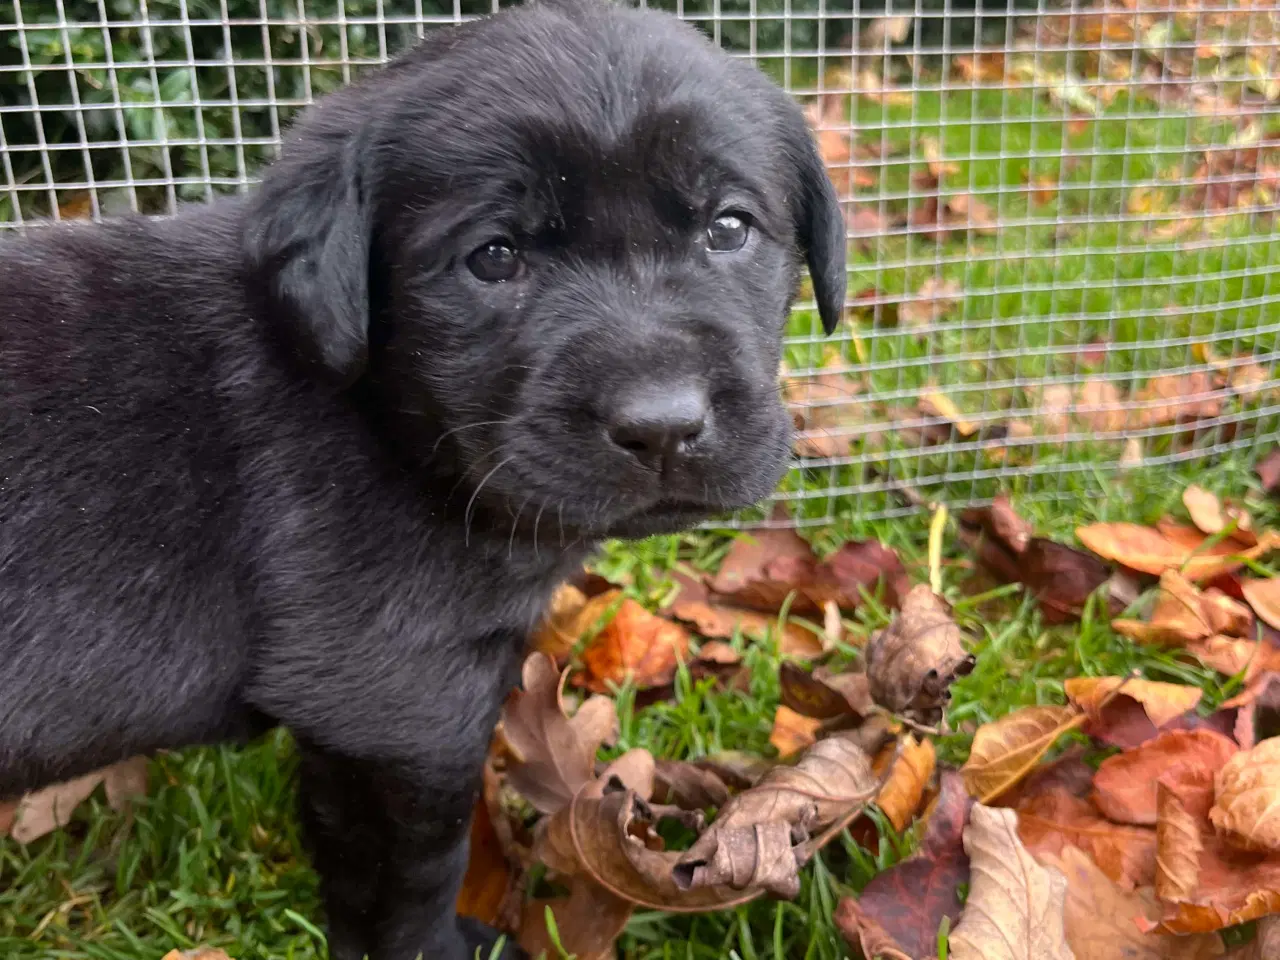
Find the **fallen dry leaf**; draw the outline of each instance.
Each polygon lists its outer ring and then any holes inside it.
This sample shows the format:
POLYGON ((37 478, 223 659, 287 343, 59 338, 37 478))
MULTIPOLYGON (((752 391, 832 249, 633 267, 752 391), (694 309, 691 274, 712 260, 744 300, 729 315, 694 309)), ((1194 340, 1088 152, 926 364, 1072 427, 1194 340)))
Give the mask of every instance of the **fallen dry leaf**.
POLYGON ((1240 586, 1245 598, 1259 618, 1275 629, 1280 629, 1280 576, 1266 579, 1246 579, 1241 581, 1240 586))
POLYGON ((678 888, 689 891, 720 884, 739 890, 764 889, 777 896, 792 897, 799 891, 798 869, 829 836, 814 837, 815 832, 848 823, 876 794, 882 786, 873 771, 870 755, 888 737, 887 728, 870 721, 861 729, 833 735, 810 746, 794 767, 776 767, 767 772, 755 786, 731 798, 713 823, 678 860, 673 876, 678 888))
POLYGON ((1078 528, 1075 534, 1087 548, 1105 559, 1113 560, 1129 568, 1153 575, 1159 575, 1168 570, 1179 570, 1188 580, 1201 581, 1238 569, 1247 559, 1255 559, 1273 550, 1280 541, 1280 536, 1270 531, 1261 536, 1257 544, 1246 548, 1230 539, 1207 545, 1204 535, 1190 527, 1195 542, 1189 545, 1184 537, 1170 536, 1174 528, 1166 527, 1161 530, 1130 523, 1098 523, 1078 528))
POLYGON ((1014 786, 1027 774, 1062 735, 1083 725, 1088 716, 1070 706, 1035 706, 1016 710, 993 722, 979 727, 974 737, 969 758, 960 771, 971 794, 981 803, 989 803, 1014 786))
POLYGON ((926 787, 934 772, 936 761, 935 749, 931 740, 916 741, 909 733, 903 740, 889 773, 874 802, 890 821, 898 832, 903 831, 910 822, 923 799, 926 787))
POLYGON ((822 721, 839 721, 846 726, 854 726, 876 709, 870 693, 870 681, 864 673, 832 673, 822 665, 811 672, 795 664, 783 661, 779 669, 780 691, 782 703, 799 714, 822 721))
POLYGON ((691 763, 660 758, 656 760, 652 800, 659 804, 669 804, 688 810, 702 810, 721 807, 729 799, 729 791, 723 780, 713 770, 701 768, 691 763))
POLYGON ((785 607, 796 616, 822 616, 827 602, 834 602, 842 609, 851 610, 861 605, 863 590, 872 593, 883 583, 888 604, 896 607, 900 590, 904 593, 906 572, 894 551, 877 541, 849 542, 820 562, 808 544, 793 531, 768 529, 738 539, 728 552, 718 572, 707 584, 716 602, 775 614, 785 607))
POLYGON ((20 843, 30 843, 68 824, 77 807, 91 796, 99 784, 104 787, 109 806, 116 811, 124 811, 134 799, 146 794, 147 759, 136 757, 73 780, 52 785, 20 797, 8 833, 20 843))
POLYGON ((872 700, 889 710, 928 724, 939 720, 950 697, 950 685, 957 678, 968 674, 973 669, 974 659, 964 648, 960 629, 951 618, 949 605, 925 584, 919 584, 907 594, 899 614, 889 626, 873 635, 866 645, 864 656, 872 700))
POLYGON ((976 804, 971 811, 969 825, 964 834, 964 845, 971 862, 970 890, 963 915, 949 938, 949 957, 955 960, 1076 960, 1065 941, 1064 912, 1067 883, 1061 872, 1040 866, 1018 839, 1016 813, 976 804))
POLYGON ((630 681, 643 690, 671 683, 679 663, 688 659, 690 636, 684 627, 649 612, 643 605, 628 597, 623 597, 612 616, 582 651, 583 673, 574 676, 573 682, 597 694, 607 693, 612 687, 630 681))
POLYGON ((1216 417, 1221 413, 1223 398, 1206 371, 1195 371, 1187 374, 1170 374, 1153 377, 1144 388, 1135 395, 1135 399, 1147 405, 1140 413, 1142 425, 1149 426, 1184 423, 1216 417))
POLYGON ((969 878, 969 861, 961 840, 972 802, 959 775, 949 772, 942 774, 938 796, 927 815, 927 824, 917 853, 873 877, 858 898, 842 898, 833 917, 846 941, 861 948, 864 956, 905 957, 909 960, 931 956, 936 951, 938 929, 945 916, 953 927, 963 908, 956 889, 969 878))
POLYGON ((1047 539, 1031 536, 1031 529, 1012 509, 1007 500, 997 500, 990 508, 966 510, 961 516, 961 535, 977 548, 978 561, 1003 583, 1024 583, 1035 597, 1048 623, 1065 623, 1079 619, 1090 596, 1110 580, 1116 589, 1108 589, 1108 608, 1114 616, 1128 605, 1128 599, 1122 595, 1109 569, 1094 556, 1047 539))
MULTIPOLYGON (((559 662, 567 657, 591 623, 581 624, 581 615, 588 602, 586 594, 574 584, 564 583, 559 586, 553 595, 551 603, 531 642, 533 649, 543 652, 559 662)), ((604 611, 596 611, 598 615, 604 611)))
POLYGON ((1149 828, 1113 823, 1105 818, 1091 800, 1075 796, 1060 787, 1051 787, 1042 793, 1025 797, 1017 806, 1019 836, 1026 847, 1038 857, 1045 854, 1060 855, 1069 845, 1085 850, 1105 874, 1127 891, 1153 882, 1156 865, 1156 832, 1149 828))
POLYGON ((1160 591, 1149 621, 1119 619, 1112 622, 1113 630, 1143 644, 1183 645, 1219 634, 1247 636, 1252 634, 1253 616, 1248 607, 1213 587, 1202 591, 1176 570, 1168 569, 1160 575, 1160 591))
POLYGON ((529 957, 559 957, 561 948, 578 960, 609 960, 616 955, 616 941, 623 931, 634 909, 634 905, 599 888, 585 883, 572 884, 568 896, 554 899, 536 898, 524 902, 521 914, 519 944, 529 957), (559 948, 548 931, 545 917, 548 909, 552 911, 560 941, 559 948))
POLYGON ((899 308, 899 317, 906 326, 912 329, 924 329, 935 323, 948 313, 960 302, 961 288, 954 280, 940 278, 935 275, 925 280, 912 299, 904 301, 899 308))
POLYGON ((815 743, 822 724, 821 720, 806 716, 784 705, 779 705, 775 713, 773 728, 769 740, 770 744, 774 746, 781 758, 785 758, 795 754, 815 743))
POLYGON ((1164 776, 1178 776, 1184 771, 1200 770, 1216 772, 1239 750, 1238 745, 1221 734, 1202 729, 1168 731, 1137 748, 1108 758, 1099 766, 1095 779, 1094 802, 1107 817, 1119 823, 1153 825, 1157 823, 1157 780, 1164 776))
POLYGON ((1255 471, 1259 478, 1262 488, 1266 492, 1271 493, 1280 488, 1280 449, 1275 449, 1259 460, 1255 467, 1255 471))
POLYGON ((1215 773, 1215 802, 1209 813, 1210 821, 1228 843, 1243 850, 1280 854, 1280 738, 1271 738, 1233 756, 1215 773))
POLYGON ((732 639, 739 635, 762 641, 776 639, 780 652, 785 656, 807 658, 819 656, 824 650, 823 639, 812 629, 789 618, 784 621, 773 615, 720 603, 711 602, 711 595, 705 584, 677 574, 675 578, 681 589, 669 609, 671 616, 694 627, 701 636, 720 639, 732 639))
POLYGON ((460 915, 474 918, 490 926, 498 926, 503 906, 512 887, 513 873, 490 816, 488 804, 481 798, 477 801, 471 825, 468 864, 456 902, 456 912, 460 915))
POLYGON ((1140 931, 1134 921, 1136 917, 1153 918, 1160 914, 1150 887, 1126 891, 1109 877, 1081 850, 1068 845, 1060 855, 1036 854, 1040 863, 1060 870, 1068 880, 1065 910, 1066 940, 1077 960, 1210 960, 1223 954, 1222 939, 1213 933, 1181 937, 1163 933, 1140 931))
POLYGON ((617 728, 616 712, 612 701, 603 696, 592 697, 582 705, 572 719, 566 717, 562 707, 560 693, 564 678, 551 658, 536 652, 525 660, 522 672, 523 690, 514 691, 503 710, 501 733, 513 757, 507 771, 508 783, 536 809, 545 814, 553 814, 568 805, 579 790, 594 778, 595 755, 601 744, 612 737, 617 728))
POLYGON ((1182 500, 1195 526, 1205 535, 1214 535, 1230 530, 1230 537, 1246 545, 1257 543, 1250 514, 1241 508, 1232 504, 1224 505, 1215 494, 1196 485, 1189 485, 1183 492, 1182 500))
POLYGON ((1077 677, 1067 679, 1063 685, 1069 701, 1088 714, 1091 722, 1103 722, 1106 709, 1124 697, 1140 703, 1154 727, 1160 728, 1199 705, 1203 693, 1198 687, 1150 681, 1140 678, 1112 677, 1077 677))
POLYGON ((1165 905, 1157 920, 1138 920, 1141 929, 1181 934, 1210 932, 1275 913, 1280 913, 1280 857, 1243 852, 1232 848, 1216 835, 1208 817, 1213 803, 1213 778, 1204 772, 1184 773, 1179 777, 1162 779, 1158 786, 1157 862, 1156 891, 1165 905))

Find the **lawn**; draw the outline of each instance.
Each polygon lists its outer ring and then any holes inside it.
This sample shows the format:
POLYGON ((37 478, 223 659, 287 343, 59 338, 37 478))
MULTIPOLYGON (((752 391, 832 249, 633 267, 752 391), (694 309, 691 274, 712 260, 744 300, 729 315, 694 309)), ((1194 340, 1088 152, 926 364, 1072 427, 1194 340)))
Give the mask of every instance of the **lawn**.
MULTIPOLYGON (((1258 526, 1280 525, 1280 504, 1263 496, 1251 468, 1276 441, 1280 409, 1270 392, 1231 392, 1206 430, 1153 421, 1098 431, 1073 424, 1066 434, 1043 429, 1044 384, 1107 380, 1133 405, 1156 372, 1186 373, 1207 355, 1247 359, 1276 375, 1280 244, 1273 220, 1250 209, 1179 213, 1205 142, 1229 143, 1240 127, 1161 116, 1154 107, 1120 96, 1089 121, 1074 125, 1039 93, 979 89, 918 93, 910 104, 852 103, 864 140, 883 144, 875 187, 864 189, 884 227, 852 249, 851 294, 870 292, 839 339, 820 343, 814 318, 801 308, 793 318, 788 361, 793 371, 834 370, 860 390, 846 448, 794 470, 784 485, 793 514, 822 553, 849 539, 878 538, 898 551, 915 581, 926 581, 930 512, 902 497, 948 502, 953 510, 1004 488, 1041 535, 1071 543, 1077 525, 1102 520, 1148 523, 1182 511, 1179 497, 1187 481, 1250 502, 1258 526), (956 232, 938 242, 893 225, 920 204, 921 137, 933 138, 953 165, 944 181, 988 203, 1000 229, 956 232), (932 447, 905 440, 887 411, 914 406, 935 389, 983 427, 970 438, 954 428, 932 447), (912 299, 928 280, 950 284, 954 303, 922 326, 890 321, 886 311, 912 299), (1115 466, 1130 437, 1141 440, 1141 461, 1115 466), (1159 225, 1194 219, 1190 233, 1161 236, 1159 225), (1086 363, 1078 350, 1091 342, 1105 347, 1086 363), (1239 430, 1226 425, 1239 412, 1251 421, 1239 430), (1037 199, 1028 184, 1053 182, 1037 199)), ((0 956, 14 960, 159 960, 169 949, 214 944, 239 960, 326 957, 315 878, 304 860, 294 811, 294 757, 287 733, 277 732, 250 747, 187 750, 154 758, 149 796, 128 815, 112 812, 99 794, 82 807, 70 826, 28 846, 0 839, 0 956)), ((1017 589, 983 581, 951 524, 943 537, 942 589, 973 641, 976 669, 955 684, 939 760, 962 764, 974 728, 1022 705, 1064 702, 1064 678, 1129 674, 1200 686, 1208 710, 1237 691, 1238 682, 1118 636, 1095 607, 1077 625, 1047 626, 1035 604, 1017 589)), ((799 897, 693 917, 636 912, 619 943, 619 955, 638 960, 710 958, 835 960, 850 954, 831 921, 835 903, 914 848, 913 832, 898 836, 882 817, 872 817, 880 840, 875 854, 846 835, 822 851, 805 871, 799 897)), ((750 675, 749 692, 721 690, 680 673, 673 698, 637 709, 631 690, 616 693, 622 733, 614 752, 641 745, 661 757, 690 758, 727 749, 769 755, 781 657, 775 646, 739 641, 750 675)), ((709 530, 604 549, 597 569, 653 609, 668 597, 672 569, 714 569, 735 534, 709 530)), ((868 602, 849 623, 849 655, 890 613, 868 602)))

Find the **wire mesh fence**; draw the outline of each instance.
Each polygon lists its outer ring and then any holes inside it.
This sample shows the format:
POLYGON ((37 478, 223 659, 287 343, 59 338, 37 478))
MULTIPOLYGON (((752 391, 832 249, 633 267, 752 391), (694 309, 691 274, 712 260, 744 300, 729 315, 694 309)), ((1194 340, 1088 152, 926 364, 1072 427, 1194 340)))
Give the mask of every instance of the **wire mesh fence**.
MULTIPOLYGON (((985 6, 978 0, 919 0, 911 6, 849 0, 665 0, 660 5, 697 25, 726 51, 751 59, 803 102, 846 210, 850 244, 849 319, 835 339, 824 339, 803 295, 791 323, 782 386, 800 429, 796 465, 778 493, 791 524, 892 516, 924 497, 980 502, 1008 485, 1037 498, 1078 495, 1114 471, 1170 468, 1223 456, 1247 456, 1280 432, 1280 232, 1280 10, 1273 0, 1042 0, 985 6)), ((35 220, 171 213, 178 204, 247 189, 301 107, 402 51, 428 30, 489 12, 499 0, 15 0, 0 12, 0 224, 21 229, 35 220)))

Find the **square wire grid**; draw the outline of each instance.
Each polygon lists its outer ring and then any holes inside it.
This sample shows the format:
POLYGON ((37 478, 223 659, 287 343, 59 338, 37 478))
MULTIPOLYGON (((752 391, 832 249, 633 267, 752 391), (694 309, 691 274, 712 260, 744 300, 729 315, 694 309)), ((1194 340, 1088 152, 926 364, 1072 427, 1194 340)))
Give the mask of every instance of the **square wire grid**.
MULTIPOLYGON (((799 425, 798 462, 778 493, 793 524, 895 516, 923 497, 977 503, 1005 486, 1039 498, 1075 495, 1106 472, 1187 463, 1273 443, 1280 428, 1280 235, 1280 11, 1272 0, 1017 0, 974 8, 940 0, 905 6, 857 0, 666 0, 656 4, 691 21, 731 54, 750 58, 804 103, 847 214, 851 255, 848 321, 834 339, 822 338, 810 301, 801 298, 791 322, 782 386, 799 425)), ((247 189, 301 107, 402 51, 428 30, 496 10, 499 0, 14 0, 0 15, 0 226, 23 228, 34 220, 172 213, 178 204, 247 189)))

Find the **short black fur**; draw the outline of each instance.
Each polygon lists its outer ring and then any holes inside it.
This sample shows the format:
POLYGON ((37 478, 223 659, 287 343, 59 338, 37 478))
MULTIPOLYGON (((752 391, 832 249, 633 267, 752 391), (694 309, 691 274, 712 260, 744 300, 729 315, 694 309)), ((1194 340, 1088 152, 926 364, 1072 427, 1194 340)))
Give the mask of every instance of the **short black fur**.
POLYGON ((515 682, 526 638, 553 587, 603 538, 673 530, 767 496, 787 463, 790 427, 775 387, 782 329, 806 257, 824 325, 834 325, 845 294, 844 235, 836 200, 796 106, 750 66, 728 60, 687 27, 661 14, 575 1, 530 6, 436 34, 382 72, 321 102, 302 119, 258 191, 164 220, 46 228, 0 243, 0 798, 151 750, 248 736, 284 723, 301 744, 303 818, 325 893, 334 960, 468 957, 478 934, 452 917, 480 764, 503 696, 515 682), (475 250, 520 261, 510 280, 489 283, 468 267, 475 250), (708 249, 711 221, 746 241, 734 252, 708 249))

